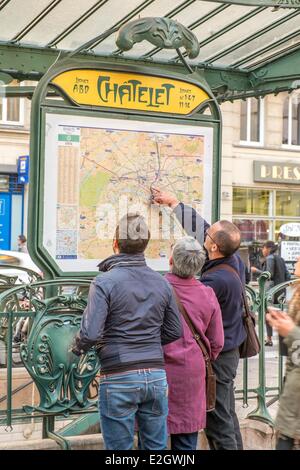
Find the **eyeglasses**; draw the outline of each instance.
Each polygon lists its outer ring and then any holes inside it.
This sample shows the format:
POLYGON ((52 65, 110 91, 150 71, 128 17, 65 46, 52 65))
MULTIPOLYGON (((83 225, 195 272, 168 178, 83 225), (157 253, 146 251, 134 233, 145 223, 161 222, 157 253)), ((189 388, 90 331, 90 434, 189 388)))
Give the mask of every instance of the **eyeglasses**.
POLYGON ((214 244, 216 244, 218 248, 219 248, 219 247, 218 243, 214 240, 208 232, 206 232, 206 236, 208 236, 214 244))

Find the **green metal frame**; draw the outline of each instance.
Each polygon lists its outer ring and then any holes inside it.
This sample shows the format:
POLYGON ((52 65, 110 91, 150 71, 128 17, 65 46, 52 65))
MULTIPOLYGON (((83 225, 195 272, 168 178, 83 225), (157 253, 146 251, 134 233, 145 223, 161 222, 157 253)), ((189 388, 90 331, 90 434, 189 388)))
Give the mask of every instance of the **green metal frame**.
POLYGON ((79 358, 70 352, 70 347, 80 327, 82 313, 87 303, 86 299, 76 295, 62 295, 46 300, 33 299, 32 304, 36 311, 27 341, 21 345, 20 353, 24 364, 39 391, 41 403, 37 406, 24 406, 24 411, 29 414, 35 411, 46 413, 62 413, 66 415, 71 411, 79 411, 97 405, 96 401, 92 402, 87 397, 89 386, 100 366, 98 357, 94 349, 79 358))
MULTIPOLYGON (((244 23, 246 28, 247 21, 266 10, 266 15, 270 14, 270 24, 241 40, 232 44, 203 61, 194 61, 194 67, 201 69, 210 88, 220 102, 250 96, 263 96, 268 93, 277 93, 281 91, 290 91, 294 89, 295 76, 300 76, 299 54, 300 42, 268 56, 250 67, 242 68, 248 60, 252 60, 261 53, 267 54, 300 34, 299 30, 289 32, 289 22, 300 13, 300 0, 205 0, 206 2, 214 4, 215 8, 202 16, 200 10, 195 21, 187 26, 188 30, 193 31, 201 25, 205 29, 207 22, 224 14, 225 10, 238 5, 248 7, 248 11, 235 20, 202 39, 200 46, 204 46, 244 23), (270 31, 274 30, 285 23, 287 28, 287 34, 264 47, 250 51, 248 55, 226 66, 218 66, 216 62, 244 45, 253 43, 255 48, 255 40, 270 31), (272 12, 284 8, 287 14, 272 22, 272 12), (282 57, 286 59, 278 64, 278 74, 273 77, 272 68, 276 61, 282 57)), ((116 49, 106 56, 104 52, 94 52, 95 48, 121 28, 127 25, 144 12, 146 8, 153 4, 154 0, 144 0, 108 29, 79 47, 74 52, 54 49, 67 37, 95 13, 99 11, 110 0, 99 0, 49 42, 45 47, 32 47, 22 43, 23 38, 53 10, 54 10, 61 0, 52 0, 46 7, 9 41, 0 43, 0 80, 8 84, 12 79, 25 80, 39 80, 56 61, 60 57, 67 56, 80 59, 89 57, 101 66, 105 60, 123 67, 132 64, 139 66, 149 67, 149 60, 153 71, 160 71, 162 67, 167 71, 186 74, 186 70, 178 62, 178 55, 169 61, 157 58, 157 53, 161 52, 161 47, 156 47, 140 57, 123 58, 121 49, 116 49)), ((179 5, 165 13, 165 20, 172 21, 189 7, 197 3, 197 0, 183 0, 179 5)), ((8 3, 2 0, 1 9, 8 3)))
POLYGON ((53 278, 57 276, 75 276, 84 277, 93 275, 97 273, 63 273, 49 256, 42 243, 43 235, 43 203, 44 173, 43 169, 44 155, 45 113, 50 112, 78 115, 106 117, 122 119, 132 119, 150 122, 162 122, 186 125, 205 126, 213 128, 213 177, 212 217, 214 221, 218 219, 220 208, 219 196, 221 175, 220 166, 221 136, 221 116, 218 104, 202 75, 196 72, 187 76, 182 76, 178 74, 170 74, 164 70, 154 72, 151 66, 146 68, 110 65, 106 62, 100 66, 87 60, 64 59, 56 63, 40 81, 34 93, 32 103, 31 126, 32 130, 31 135, 30 150, 32 163, 30 167, 30 179, 32 183, 30 186, 29 197, 28 225, 31 229, 28 234, 28 245, 30 254, 34 261, 38 265, 48 278, 53 278), (54 100, 46 100, 50 82, 56 76, 66 70, 81 69, 105 69, 113 71, 133 72, 183 80, 202 87, 210 97, 209 103, 212 115, 201 115, 200 111, 190 116, 180 117, 173 115, 162 115, 158 116, 153 113, 134 112, 128 111, 124 115, 124 111, 110 108, 106 111, 85 106, 79 107, 66 102, 59 104, 54 100))

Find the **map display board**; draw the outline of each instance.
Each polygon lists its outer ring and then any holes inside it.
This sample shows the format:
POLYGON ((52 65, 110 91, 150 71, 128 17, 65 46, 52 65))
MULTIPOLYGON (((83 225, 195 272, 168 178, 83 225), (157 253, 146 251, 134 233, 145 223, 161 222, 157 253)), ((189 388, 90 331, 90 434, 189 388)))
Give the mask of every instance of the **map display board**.
POLYGON ((179 199, 193 206, 210 222, 211 217, 212 197, 212 174, 213 132, 212 128, 185 125, 95 117, 54 114, 46 114, 45 164, 44 173, 44 217, 43 244, 45 248, 63 272, 84 271, 95 272, 99 262, 112 254, 112 245, 114 232, 119 219, 128 212, 139 212, 145 216, 151 232, 151 239, 146 252, 147 264, 154 269, 163 271, 167 270, 171 244, 185 234, 170 209, 163 206, 153 205, 151 198, 151 187, 157 188, 176 194, 179 199))

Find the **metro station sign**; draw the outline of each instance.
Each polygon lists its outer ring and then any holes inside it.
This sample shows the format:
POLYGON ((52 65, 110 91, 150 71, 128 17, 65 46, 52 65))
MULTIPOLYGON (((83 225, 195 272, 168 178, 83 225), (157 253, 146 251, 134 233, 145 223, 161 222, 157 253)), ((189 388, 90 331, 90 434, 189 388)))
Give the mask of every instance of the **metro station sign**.
POLYGON ((83 106, 92 106, 149 112, 174 114, 179 115, 189 115, 197 111, 200 105, 210 98, 208 94, 199 86, 190 82, 176 79, 129 72, 123 72, 104 70, 77 69, 63 72, 53 79, 52 83, 64 92, 75 104, 83 106))
POLYGON ((300 0, 204 0, 212 2, 211 1, 219 3, 228 4, 233 4, 245 6, 252 6, 269 7, 292 8, 300 8, 300 0))

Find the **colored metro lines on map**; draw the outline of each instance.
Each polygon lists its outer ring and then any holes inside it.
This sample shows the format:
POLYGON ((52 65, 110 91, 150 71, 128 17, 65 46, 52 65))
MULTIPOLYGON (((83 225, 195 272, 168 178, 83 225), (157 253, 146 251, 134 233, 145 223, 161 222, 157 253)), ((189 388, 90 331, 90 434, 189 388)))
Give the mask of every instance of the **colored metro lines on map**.
POLYGON ((82 127, 62 126, 58 138, 58 166, 56 259, 102 259, 112 254, 112 238, 119 216, 127 212, 138 211, 144 214, 147 219, 153 238, 148 246, 146 257, 154 259, 163 258, 169 256, 169 248, 174 238, 174 230, 180 230, 173 217, 173 226, 169 226, 170 210, 151 205, 151 187, 158 187, 174 193, 189 204, 202 202, 204 145, 204 136, 135 130, 109 129, 82 127))

